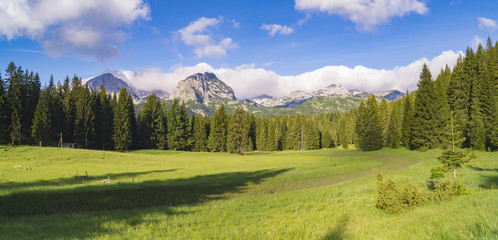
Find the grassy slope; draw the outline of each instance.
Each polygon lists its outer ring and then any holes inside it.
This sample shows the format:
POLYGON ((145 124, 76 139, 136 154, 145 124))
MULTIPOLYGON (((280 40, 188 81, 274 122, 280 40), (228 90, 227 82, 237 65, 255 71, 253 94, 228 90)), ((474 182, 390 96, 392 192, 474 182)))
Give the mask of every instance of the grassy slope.
POLYGON ((498 238, 498 195, 495 189, 498 184, 498 153, 477 153, 480 157, 459 172, 459 176, 473 194, 458 197, 449 202, 432 203, 394 216, 375 209, 375 179, 373 169, 384 172, 386 176, 401 181, 408 177, 423 185, 430 174, 430 168, 437 165, 438 150, 423 153, 389 149, 372 152, 363 152, 355 150, 327 150, 298 152, 256 153, 246 156, 223 154, 174 152, 153 150, 124 153, 48 148, 0 148, 0 238, 104 238, 152 239, 157 238, 190 239, 222 238, 315 239, 359 238, 388 239, 415 239, 498 238), (75 177, 76 170, 80 176, 88 172, 91 180, 75 177), (109 176, 111 184, 99 182, 109 176))

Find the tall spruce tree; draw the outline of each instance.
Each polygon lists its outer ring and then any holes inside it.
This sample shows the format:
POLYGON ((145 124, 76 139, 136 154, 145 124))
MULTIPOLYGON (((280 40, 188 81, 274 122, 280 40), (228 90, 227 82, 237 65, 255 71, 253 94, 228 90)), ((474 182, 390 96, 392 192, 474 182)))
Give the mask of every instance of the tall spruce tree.
POLYGON ((95 114, 95 132, 97 133, 96 138, 96 147, 102 148, 104 150, 112 148, 113 144, 113 121, 114 117, 113 110, 111 104, 111 99, 106 90, 104 86, 100 86, 97 96, 97 110, 95 114))
POLYGON ((22 134, 21 134, 23 114, 23 92, 22 71, 20 68, 18 69, 15 64, 11 62, 6 69, 6 73, 8 85, 7 99, 10 107, 10 111, 11 115, 10 120, 10 137, 13 146, 16 143, 22 144, 22 134))
POLYGON ((444 142, 449 113, 448 104, 444 102, 446 98, 442 96, 443 93, 438 92, 427 65, 424 64, 420 75, 420 79, 417 85, 418 87, 416 94, 413 119, 411 125, 413 137, 412 144, 413 148, 418 149, 422 147, 431 148, 439 147, 444 142))
POLYGON ((379 108, 377 104, 377 101, 374 95, 371 95, 368 99, 365 107, 362 102, 358 109, 356 129, 358 140, 357 140, 359 148, 365 151, 376 150, 381 149, 383 145, 383 137, 382 130, 383 130, 379 108))
POLYGON ((202 152, 207 151, 207 143, 209 119, 208 117, 203 118, 201 115, 195 114, 192 116, 193 126, 192 130, 193 138, 192 149, 193 151, 202 152))
POLYGON ((92 100, 92 96, 88 87, 79 86, 73 90, 78 95, 75 95, 75 123, 74 138, 76 143, 79 148, 89 148, 89 140, 91 140, 92 135, 94 132, 95 122, 94 101, 92 100))
POLYGON ((154 148, 165 149, 167 145, 167 136, 166 138, 167 130, 165 125, 166 121, 165 118, 166 118, 163 106, 160 101, 158 97, 153 93, 149 95, 139 115, 140 120, 139 123, 139 130, 141 137, 142 147, 147 148, 154 148))
POLYGON ((36 106, 32 127, 32 137, 39 145, 41 147, 43 142, 48 140, 51 135, 52 126, 51 119, 51 108, 52 97, 50 93, 50 88, 45 88, 42 92, 38 102, 36 106))
POLYGON ((411 128, 412 126, 414 111, 413 102, 412 98, 413 98, 412 94, 410 94, 407 90, 407 92, 404 98, 403 105, 403 115, 402 122, 401 137, 403 144, 404 147, 408 149, 412 149, 413 133, 411 128))
POLYGON ((133 140, 133 132, 132 119, 134 116, 130 114, 130 105, 129 107, 131 97, 124 86, 120 91, 115 108, 114 121, 114 126, 113 137, 115 149, 120 150, 128 150, 132 146, 133 140))
POLYGON ((307 120, 305 124, 304 137, 304 146, 306 150, 315 150, 320 148, 320 134, 318 129, 313 119, 309 118, 307 120))
POLYGON ((249 137, 249 133, 250 127, 248 119, 245 112, 242 108, 237 108, 234 113, 228 125, 227 140, 227 150, 232 153, 243 154, 247 152, 252 150, 251 141, 249 137))
POLYGON ((228 126, 227 117, 225 111, 225 106, 222 104, 217 110, 212 118, 210 128, 210 132, 208 140, 208 149, 212 152, 225 152, 226 148, 227 124, 228 126))
POLYGON ((188 132, 188 126, 189 124, 188 115, 186 115, 186 110, 184 110, 184 104, 181 106, 178 105, 178 101, 175 99, 167 115, 168 123, 167 130, 168 128, 168 135, 167 140, 169 149, 174 150, 187 150, 188 146, 189 133, 188 132))
POLYGON ((5 84, 2 78, 1 71, 0 74, 0 141, 8 141, 8 134, 7 136, 9 124, 10 111, 7 99, 7 94, 5 90, 5 84))

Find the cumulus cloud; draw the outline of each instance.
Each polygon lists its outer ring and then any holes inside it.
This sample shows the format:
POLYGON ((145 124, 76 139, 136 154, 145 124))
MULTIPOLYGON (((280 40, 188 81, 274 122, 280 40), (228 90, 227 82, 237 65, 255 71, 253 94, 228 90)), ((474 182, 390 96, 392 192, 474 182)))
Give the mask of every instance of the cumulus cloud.
POLYGON ((72 51, 88 56, 96 57, 103 60, 119 56, 120 52, 117 46, 129 37, 122 29, 140 19, 149 20, 150 10, 149 5, 142 0, 109 0, 105 1, 89 0, 17 0, 15 1, 0 1, 0 38, 5 38, 9 41, 16 38, 25 37, 40 42, 48 54, 55 57, 60 56, 72 51))
POLYGON ((294 31, 294 29, 285 25, 273 24, 262 24, 261 29, 264 30, 268 31, 268 34, 273 37, 275 34, 288 35, 293 33, 294 31))
POLYGON ((300 90, 311 92, 325 87, 332 84, 343 84, 346 88, 359 90, 372 93, 385 90, 396 89, 402 91, 415 90, 423 64, 426 63, 433 74, 434 79, 441 69, 447 65, 453 68, 461 52, 446 51, 431 59, 423 58, 415 61, 408 65, 395 67, 394 69, 375 69, 359 66, 352 68, 345 66, 328 66, 298 75, 282 76, 270 70, 256 67, 255 64, 241 65, 234 68, 215 68, 205 63, 200 63, 194 66, 185 66, 179 65, 174 67, 167 72, 157 68, 147 69, 143 71, 134 71, 120 70, 112 71, 116 76, 120 77, 131 85, 148 90, 161 89, 171 93, 179 81, 195 73, 211 72, 216 74, 218 78, 231 86, 234 90, 237 98, 241 99, 252 98, 264 94, 268 94, 275 97, 288 96, 291 91, 300 90))
POLYGON ((428 9, 424 1, 416 0, 342 0, 295 0, 295 9, 298 10, 308 12, 324 12, 333 15, 338 15, 355 23, 358 30, 363 31, 371 31, 378 25, 388 22, 391 18, 404 16, 412 13, 425 14, 428 10, 428 9))
POLYGON ((181 40, 188 46, 194 47, 194 52, 197 58, 199 59, 204 57, 217 58, 225 57, 227 54, 226 50, 236 48, 239 46, 230 38, 224 38, 217 42, 213 37, 213 35, 210 31, 211 29, 216 28, 219 24, 223 22, 223 17, 215 18, 209 18, 201 17, 195 21, 191 22, 184 28, 178 30, 181 40))
POLYGON ((498 28, 498 26, 495 20, 490 19, 482 17, 479 17, 477 18, 478 22, 478 27, 482 30, 486 31, 493 32, 498 28))

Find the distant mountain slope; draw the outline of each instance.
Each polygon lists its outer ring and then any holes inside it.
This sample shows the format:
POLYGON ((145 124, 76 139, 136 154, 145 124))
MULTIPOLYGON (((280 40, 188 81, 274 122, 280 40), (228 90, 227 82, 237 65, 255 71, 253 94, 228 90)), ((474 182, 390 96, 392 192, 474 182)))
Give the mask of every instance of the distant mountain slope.
MULTIPOLYGON (((227 112, 231 113, 238 107, 242 107, 247 111, 259 116, 263 116, 297 114, 316 114, 334 111, 347 111, 357 107, 361 101, 366 99, 371 94, 356 90, 348 90, 342 85, 337 85, 333 84, 326 87, 310 93, 302 91, 294 91, 288 96, 277 98, 267 95, 262 95, 251 100, 240 100, 236 99, 233 89, 228 85, 219 79, 212 73, 207 72, 205 73, 197 73, 189 76, 185 79, 178 82, 177 86, 169 97, 165 98, 168 93, 161 91, 154 91, 158 97, 162 98, 166 106, 170 106, 175 98, 185 102, 190 113, 196 113, 206 115, 212 115, 218 107, 223 104, 226 106, 227 112)), ((90 80, 86 83, 92 90, 98 89, 101 85, 105 86, 108 93, 119 92, 122 87, 127 88, 136 100, 137 108, 140 109, 143 105, 146 97, 152 93, 152 91, 145 91, 137 89, 109 73, 107 73, 90 80)), ((404 94, 396 90, 391 90, 374 94, 379 100, 383 97, 391 101, 401 98, 404 94)))
POLYGON ((214 73, 203 73, 205 74, 200 73, 194 74, 179 82, 178 83, 172 94, 169 98, 173 99, 177 98, 185 101, 192 100, 202 103, 209 104, 211 101, 216 100, 224 99, 231 100, 236 100, 233 89, 225 83, 218 79, 214 73))
POLYGON ((153 92, 159 97, 165 97, 169 95, 167 92, 160 90, 149 91, 143 90, 138 89, 128 85, 126 82, 114 76, 110 73, 106 73, 91 79, 85 83, 92 91, 98 91, 101 85, 105 87, 108 94, 112 94, 114 93, 118 94, 122 87, 126 88, 128 92, 130 92, 134 99, 138 99, 143 98, 149 96, 153 92))

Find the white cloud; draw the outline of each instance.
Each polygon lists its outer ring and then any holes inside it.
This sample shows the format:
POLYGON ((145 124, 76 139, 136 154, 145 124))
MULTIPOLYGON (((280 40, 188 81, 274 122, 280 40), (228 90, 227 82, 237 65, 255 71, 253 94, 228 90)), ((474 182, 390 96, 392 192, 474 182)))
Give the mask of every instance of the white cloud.
POLYGON ((89 0, 10 0, 0 2, 0 38, 5 38, 9 41, 16 38, 25 37, 40 42, 49 55, 56 57, 74 51, 87 56, 94 56, 102 60, 120 55, 117 45, 126 39, 127 35, 122 29, 140 19, 149 20, 150 10, 149 5, 142 0, 109 0, 105 1, 89 0))
POLYGON ((483 42, 483 40, 477 36, 476 35, 472 41, 471 40, 471 44, 473 48, 473 49, 477 49, 480 43, 481 45, 483 42))
POLYGON ((446 51, 431 59, 422 58, 406 66, 399 66, 389 70, 383 69, 375 69, 359 66, 352 68, 345 66, 328 66, 298 75, 284 76, 279 75, 273 71, 261 68, 257 68, 254 64, 238 66, 234 68, 215 68, 205 63, 200 63, 194 66, 185 66, 179 65, 174 67, 167 72, 157 68, 147 69, 143 71, 129 71, 125 70, 111 71, 116 75, 134 86, 148 90, 158 89, 165 90, 171 93, 178 82, 195 73, 211 72, 216 74, 218 78, 231 86, 234 90, 237 98, 242 99, 255 97, 263 94, 267 94, 277 97, 289 95, 291 91, 302 90, 311 92, 325 87, 331 84, 342 84, 349 89, 356 89, 372 93, 379 91, 394 89, 402 91, 415 90, 423 64, 426 63, 433 74, 433 78, 437 77, 441 69, 447 65, 453 68, 461 52, 446 51))
POLYGON ((372 31, 377 25, 389 22, 391 18, 404 16, 413 12, 420 14, 425 14, 428 10, 425 1, 415 0, 295 0, 295 9, 298 10, 308 12, 325 12, 331 15, 338 15, 355 23, 358 30, 363 31, 372 31))
POLYGON ((275 34, 288 35, 293 33, 294 31, 294 29, 285 25, 273 24, 262 24, 261 29, 263 30, 267 30, 269 35, 273 37, 275 34))
POLYGON ((188 46, 194 47, 194 52, 198 59, 205 57, 216 58, 225 57, 227 54, 226 50, 236 48, 239 46, 234 43, 231 38, 226 38, 222 39, 218 42, 213 38, 213 34, 209 31, 213 28, 216 28, 219 24, 223 22, 223 17, 215 18, 209 18, 201 17, 195 21, 191 22, 184 28, 178 30, 181 40, 188 46))
POLYGON ((478 23, 478 27, 482 30, 486 31, 493 32, 497 29, 498 29, 498 26, 495 20, 490 19, 482 17, 478 17, 477 19, 479 24, 478 23))

